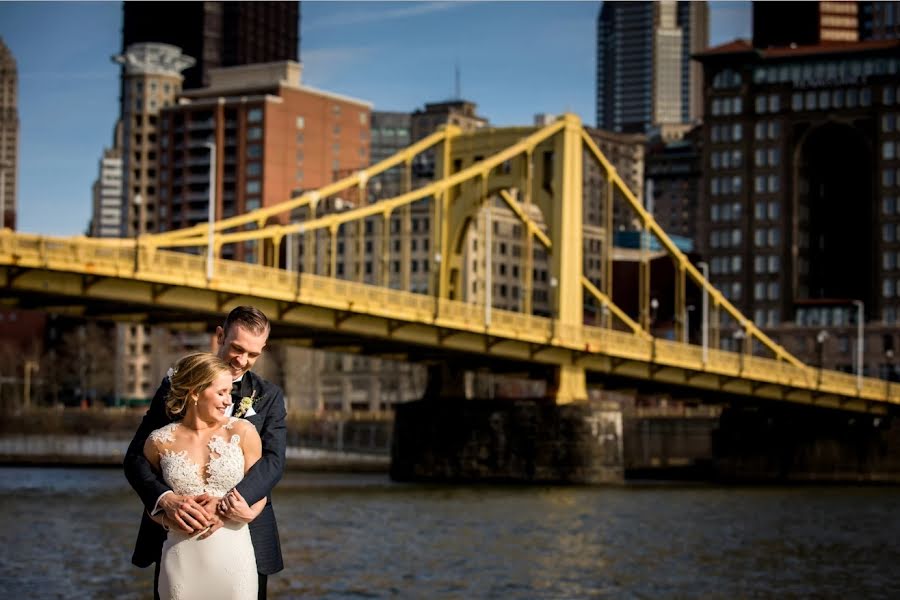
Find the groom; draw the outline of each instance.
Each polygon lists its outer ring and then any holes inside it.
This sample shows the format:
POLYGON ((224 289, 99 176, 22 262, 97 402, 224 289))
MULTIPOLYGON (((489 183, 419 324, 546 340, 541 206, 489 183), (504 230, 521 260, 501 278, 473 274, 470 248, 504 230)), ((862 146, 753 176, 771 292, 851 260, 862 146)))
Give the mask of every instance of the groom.
MULTIPOLYGON (((271 496, 272 490, 283 474, 286 442, 285 407, 282 389, 249 371, 263 351, 270 332, 270 324, 265 315, 255 307, 239 306, 230 312, 222 327, 217 327, 218 354, 231 368, 234 382, 232 392, 232 416, 245 418, 256 427, 262 442, 262 457, 248 472, 236 488, 249 506, 264 497, 268 498, 265 508, 250 524, 250 533, 255 552, 259 579, 259 599, 266 599, 267 576, 283 570, 283 562, 271 496)), ((189 533, 211 528, 201 537, 207 537, 222 525, 222 519, 236 516, 228 506, 204 495, 193 497, 176 495, 163 481, 161 475, 153 471, 142 450, 149 433, 169 423, 164 406, 170 380, 166 376, 157 391, 127 451, 124 463, 125 475, 150 513, 164 511, 170 520, 189 533)), ((133 564, 143 568, 156 563, 154 585, 155 595, 162 546, 166 536, 165 530, 144 512, 132 560, 133 564)))

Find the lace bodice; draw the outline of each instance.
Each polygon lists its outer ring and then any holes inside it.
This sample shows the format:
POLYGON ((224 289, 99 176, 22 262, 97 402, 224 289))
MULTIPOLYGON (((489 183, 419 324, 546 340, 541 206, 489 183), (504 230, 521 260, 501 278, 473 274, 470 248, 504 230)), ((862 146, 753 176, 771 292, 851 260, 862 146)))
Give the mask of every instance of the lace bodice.
MULTIPOLYGON (((244 458, 240 443, 240 436, 233 433, 227 443, 221 435, 213 435, 208 443, 210 451, 209 460, 205 468, 206 476, 205 481, 201 474, 202 467, 190 459, 186 450, 177 451, 167 448, 160 449, 160 464, 164 480, 178 495, 198 495, 204 492, 214 496, 223 496, 243 479, 244 471, 244 458)), ((175 442, 174 433, 179 424, 175 422, 151 432, 150 438, 159 445, 175 442)), ((231 417, 222 429, 231 430, 236 419, 231 417)))

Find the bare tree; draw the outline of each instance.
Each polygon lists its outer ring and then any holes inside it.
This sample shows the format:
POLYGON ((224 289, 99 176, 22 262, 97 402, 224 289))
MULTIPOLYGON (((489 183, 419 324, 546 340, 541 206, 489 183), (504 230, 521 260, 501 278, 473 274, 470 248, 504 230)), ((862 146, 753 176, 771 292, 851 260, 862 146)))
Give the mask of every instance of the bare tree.
POLYGON ((64 335, 55 356, 51 358, 53 364, 49 365, 50 375, 65 395, 72 395, 84 408, 115 394, 115 333, 113 327, 101 326, 96 323, 88 322, 77 327, 64 335))

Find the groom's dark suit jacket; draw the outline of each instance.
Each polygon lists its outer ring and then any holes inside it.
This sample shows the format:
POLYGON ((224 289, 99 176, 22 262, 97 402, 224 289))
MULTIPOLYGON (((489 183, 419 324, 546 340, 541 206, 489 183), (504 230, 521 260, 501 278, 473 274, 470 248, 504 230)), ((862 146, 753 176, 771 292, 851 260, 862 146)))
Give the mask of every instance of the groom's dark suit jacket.
MULTIPOLYGON (((257 428, 262 442, 262 457, 248 472, 236 488, 250 506, 264 497, 268 498, 265 508, 249 525, 258 571, 263 574, 273 574, 283 569, 283 562, 271 496, 272 489, 282 476, 285 461, 286 431, 285 418, 286 412, 282 389, 251 372, 246 372, 240 383, 240 390, 232 394, 236 410, 242 397, 250 397, 254 390, 258 399, 254 405, 255 415, 245 418, 257 428)), ((152 510, 161 494, 170 489, 153 469, 143 453, 144 444, 151 432, 171 422, 165 412, 165 398, 169 390, 169 379, 164 378, 127 451, 124 463, 126 477, 141 499, 148 512, 152 510)), ((142 520, 132 560, 138 567, 146 567, 160 560, 162 546, 166 536, 165 530, 150 518, 145 510, 142 520)))

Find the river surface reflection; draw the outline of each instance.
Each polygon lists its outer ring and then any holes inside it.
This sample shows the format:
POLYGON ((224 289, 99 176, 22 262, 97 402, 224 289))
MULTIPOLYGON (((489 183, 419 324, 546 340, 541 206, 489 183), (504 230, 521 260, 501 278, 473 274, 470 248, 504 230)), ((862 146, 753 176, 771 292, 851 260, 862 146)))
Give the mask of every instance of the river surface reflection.
MULTIPOLYGON (((634 484, 623 487, 570 487, 434 486, 397 484, 380 475, 334 475, 289 473, 278 487, 275 499, 287 570, 270 578, 270 598, 495 598, 502 599, 563 598, 891 598, 900 595, 900 584, 892 571, 900 561, 899 487, 728 487, 634 484)), ((152 569, 140 570, 129 565, 141 507, 118 469, 0 468, 0 591, 4 598, 151 598, 152 569)))

